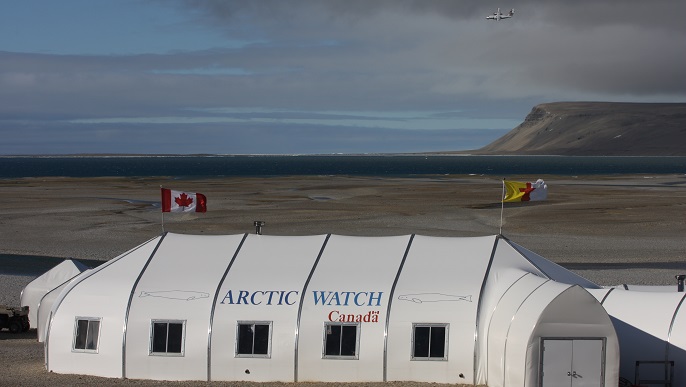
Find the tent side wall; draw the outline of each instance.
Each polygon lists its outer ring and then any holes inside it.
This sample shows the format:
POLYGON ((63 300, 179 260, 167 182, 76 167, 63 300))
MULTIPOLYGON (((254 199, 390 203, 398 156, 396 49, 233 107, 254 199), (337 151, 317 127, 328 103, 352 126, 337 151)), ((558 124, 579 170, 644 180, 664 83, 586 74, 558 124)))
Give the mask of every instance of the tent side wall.
POLYGON ((303 294, 303 288, 320 252, 325 245, 327 237, 323 235, 295 237, 253 235, 248 236, 238 253, 220 288, 215 306, 211 339, 211 380, 267 382, 272 381, 293 381, 295 377, 295 359, 298 312, 303 294), (235 346, 239 321, 243 325, 254 323, 271 325, 270 343, 267 354, 237 354, 235 346))
POLYGON ((244 235, 214 236, 204 236, 199 244, 197 236, 168 233, 140 278, 133 292, 126 326, 125 349, 125 378, 177 380, 203 380, 207 378, 208 350, 208 334, 212 305, 217 286, 244 235))
MULTIPOLYGON (((488 332, 482 336, 487 348, 481 355, 486 362, 486 366, 484 370, 487 374, 487 386, 492 387, 501 387, 506 385, 506 370, 512 367, 509 363, 516 362, 516 359, 507 356, 511 354, 507 352, 508 342, 512 321, 528 297, 538 288, 544 285, 549 280, 530 274, 521 277, 509 287, 498 301, 488 325, 488 332)), ((531 332, 522 332, 516 331, 512 334, 523 334, 526 338, 530 338, 531 332)), ((521 361, 515 365, 522 366, 521 361)), ((520 354, 520 358, 525 357, 520 354)))
MULTIPOLYGON (((682 361, 675 366, 673 385, 682 385, 686 384, 686 356, 685 336, 683 327, 684 321, 682 315, 684 293, 672 292, 663 293, 628 291, 616 288, 607 295, 602 305, 612 317, 614 325, 621 343, 620 376, 634 381, 636 370, 636 361, 682 361)), ((642 379, 664 379, 663 367, 656 365, 646 364, 639 369, 642 379)))
POLYGON ((416 236, 413 241, 393 295, 388 329, 387 362, 387 381, 409 380, 423 382, 452 383, 469 383, 473 380, 476 313, 483 280, 495 241, 494 236, 469 238, 445 238, 416 236), (413 356, 413 326, 424 325, 437 328, 446 327, 447 337, 444 358, 437 354, 433 357, 413 356))
POLYGON ((109 262, 89 271, 77 281, 73 281, 60 293, 51 310, 46 341, 47 370, 59 373, 70 373, 85 374, 109 377, 122 377, 122 351, 124 320, 127 304, 133 283, 159 242, 160 238, 155 238, 109 262), (99 322, 98 334, 94 337, 97 350, 74 349, 78 320, 99 322))
POLYGON ((524 276, 535 276, 541 278, 545 278, 544 274, 528 260, 504 238, 497 237, 490 268, 486 274, 487 278, 480 300, 480 306, 477 324, 477 352, 474 376, 474 384, 486 384, 489 380, 489 334, 492 317, 501 300, 509 289, 524 276))
POLYGON ((298 348, 298 381, 316 381, 331 382, 344 380, 349 382, 372 381, 383 381, 385 323, 391 289, 410 240, 410 236, 384 237, 352 237, 332 235, 329 240, 305 293, 300 320, 298 348), (341 345, 335 344, 334 337, 341 335, 341 345))

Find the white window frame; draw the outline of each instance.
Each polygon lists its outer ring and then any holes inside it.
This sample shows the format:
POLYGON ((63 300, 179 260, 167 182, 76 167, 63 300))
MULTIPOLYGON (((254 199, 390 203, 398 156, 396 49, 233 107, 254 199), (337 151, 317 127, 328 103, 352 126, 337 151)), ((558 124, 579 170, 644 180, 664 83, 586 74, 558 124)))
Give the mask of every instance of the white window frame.
POLYGON ((449 331, 450 323, 412 323, 412 337, 410 349, 410 359, 413 361, 448 361, 449 341, 449 331), (418 327, 430 329, 428 356, 424 357, 415 357, 415 339, 416 329, 418 327), (444 350, 443 357, 430 357, 431 351, 430 345, 431 341, 431 332, 435 328, 445 328, 444 346, 444 350))
POLYGON ((72 348, 72 352, 87 353, 92 353, 97 354, 99 351, 99 341, 100 333, 102 329, 102 318, 98 317, 89 317, 77 316, 75 318, 73 335, 72 348), (95 349, 82 348, 76 348, 76 344, 78 333, 78 325, 79 321, 88 321, 87 329, 86 334, 86 345, 88 342, 88 333, 90 332, 91 322, 98 322, 98 331, 97 336, 95 339, 95 349))
POLYGON ((150 324, 149 347, 149 356, 160 356, 181 357, 185 356, 185 349, 186 327, 186 320, 160 319, 153 319, 150 324), (166 346, 168 349, 169 343, 169 324, 182 324, 181 342, 181 349, 180 353, 174 352, 153 352, 154 338, 154 327, 156 323, 167 323, 167 331, 166 346))
MULTIPOLYGON (((359 360, 360 345, 361 323, 353 323, 331 322, 325 322, 323 332, 322 355, 322 359, 334 359, 355 360, 359 360), (326 355, 327 332, 331 326, 340 326, 342 331, 342 327, 347 326, 356 326, 355 348, 355 352, 353 356, 347 355, 326 355)), ((341 335, 341 341, 340 346, 342 343, 343 335, 341 335)), ((339 350, 341 349, 339 345, 339 350)))
MULTIPOLYGON (((235 357, 250 358, 271 358, 272 344, 273 321, 257 321, 249 320, 245 321, 241 320, 236 322, 235 343, 235 349, 234 351, 235 357), (268 325, 269 329, 268 334, 268 341, 267 354, 258 354, 252 353, 252 354, 239 353, 239 330, 241 325, 252 325, 254 330, 254 325, 268 325)), ((255 333, 253 329, 253 352, 254 352, 254 345, 255 333)))

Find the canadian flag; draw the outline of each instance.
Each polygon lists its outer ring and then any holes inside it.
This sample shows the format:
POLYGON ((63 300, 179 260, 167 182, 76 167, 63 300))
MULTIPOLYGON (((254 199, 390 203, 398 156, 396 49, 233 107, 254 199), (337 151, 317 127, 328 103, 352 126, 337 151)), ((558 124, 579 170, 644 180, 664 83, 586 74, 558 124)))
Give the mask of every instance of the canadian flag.
POLYGON ((207 201, 205 195, 198 193, 191 193, 161 188, 161 194, 162 212, 207 212, 207 206, 206 208, 207 201))

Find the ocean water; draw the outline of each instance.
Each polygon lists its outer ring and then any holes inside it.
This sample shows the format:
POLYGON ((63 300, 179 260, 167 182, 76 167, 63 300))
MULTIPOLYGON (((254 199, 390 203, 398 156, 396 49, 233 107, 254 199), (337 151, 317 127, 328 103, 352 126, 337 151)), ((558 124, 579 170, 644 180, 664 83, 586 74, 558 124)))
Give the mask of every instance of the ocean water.
POLYGON ((528 174, 581 175, 614 174, 643 174, 686 173, 686 157, 602 157, 580 156, 576 157, 562 156, 479 156, 397 155, 323 155, 319 156, 308 155, 304 156, 138 156, 40 157, 0 157, 0 178, 43 177, 53 176, 84 177, 120 176, 124 177, 143 176, 208 177, 237 176, 321 175, 400 176, 442 174, 467 174, 505 176, 528 174))

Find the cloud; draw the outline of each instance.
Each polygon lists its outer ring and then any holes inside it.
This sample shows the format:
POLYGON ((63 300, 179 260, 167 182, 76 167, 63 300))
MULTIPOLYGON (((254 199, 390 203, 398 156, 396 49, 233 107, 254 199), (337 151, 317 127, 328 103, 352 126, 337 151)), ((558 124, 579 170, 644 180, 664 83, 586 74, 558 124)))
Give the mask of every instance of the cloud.
MULTIPOLYGON (((651 102, 686 102, 686 25, 675 12, 680 8, 677 1, 516 1, 506 3, 517 10, 514 18, 501 22, 486 21, 485 16, 495 11, 493 4, 447 0, 283 0, 183 1, 170 2, 153 1, 145 3, 186 17, 173 23, 177 28, 214 34, 218 46, 208 49, 204 40, 197 50, 187 41, 182 42, 186 50, 112 55, 41 53, 0 51, 0 131, 23 125, 28 145, 52 129, 85 141, 82 147, 105 148, 97 143, 119 125, 137 130, 122 135, 154 136, 160 133, 160 122, 186 125, 186 129, 215 133, 220 122, 236 133, 243 127, 260 127, 259 135, 298 134, 298 125, 308 126, 307 136, 326 141, 315 129, 332 136, 333 128, 380 145, 388 130, 422 131, 439 128, 437 117, 442 117, 440 129, 451 131, 484 128, 500 130, 513 128, 536 103, 571 100, 651 102), (294 114, 310 116, 296 121, 294 114)), ((205 146, 212 149, 224 137, 209 136, 205 146)), ((407 150, 415 140, 407 133, 391 139, 407 141, 407 150)), ((334 149, 324 142, 312 149, 334 149)), ((154 41, 152 36, 143 36, 140 41, 154 41)), ((169 22, 160 31, 169 33, 169 22)), ((354 143, 335 135, 344 144, 354 143)), ((162 33, 157 39, 169 38, 162 33)))
POLYGON ((79 124, 60 122, 26 123, 3 124, 0 128, 0 136, 5 139, 0 145, 0 154, 68 154, 91 153, 119 154, 290 154, 373 153, 391 153, 463 150, 479 148, 503 135, 508 130, 487 130, 469 129, 447 130, 400 130, 380 128, 373 130, 358 127, 309 125, 305 124, 282 124, 277 126, 259 122, 234 124, 228 123, 173 124, 119 123, 79 124), (36 142, 35 137, 40 137, 42 141, 36 142))
MULTIPOLYGON (((322 2, 303 0, 284 2, 276 0, 244 1, 188 1, 183 4, 205 15, 202 20, 231 35, 257 31, 274 46, 320 41, 337 42, 336 54, 330 55, 324 50, 301 50, 302 62, 341 74, 347 66, 350 74, 366 82, 365 75, 374 74, 377 82, 396 81, 401 77, 410 78, 426 89, 458 97, 469 95, 491 99, 512 98, 516 95, 549 99, 583 98, 588 95, 595 98, 633 100, 662 98, 684 100, 686 83, 680 73, 686 61, 686 25, 673 15, 679 4, 674 0, 642 1, 637 0, 600 2, 589 0, 574 1, 517 1, 508 3, 518 10, 514 19, 500 22, 485 22, 484 17, 495 10, 482 3, 432 0, 333 0, 322 2)), ((293 59, 286 54, 281 60, 288 61, 293 59)))

